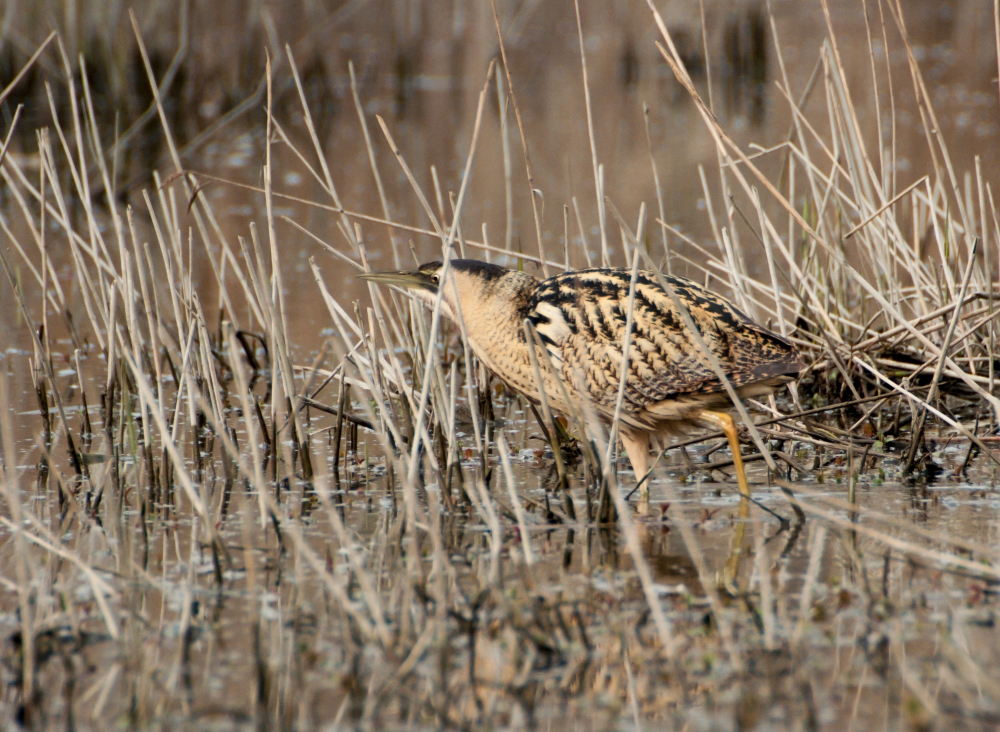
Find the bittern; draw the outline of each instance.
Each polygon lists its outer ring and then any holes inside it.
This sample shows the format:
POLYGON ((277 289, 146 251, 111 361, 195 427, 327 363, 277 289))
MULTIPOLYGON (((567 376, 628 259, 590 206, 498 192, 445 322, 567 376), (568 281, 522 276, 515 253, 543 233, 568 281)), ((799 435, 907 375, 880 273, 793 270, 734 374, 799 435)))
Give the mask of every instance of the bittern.
MULTIPOLYGON (((499 380, 538 405, 540 386, 551 409, 564 414, 573 413, 567 399, 581 404, 587 399, 606 420, 614 418, 620 384, 632 272, 626 269, 589 269, 565 272, 540 281, 529 274, 474 260, 453 259, 448 270, 448 282, 442 282, 446 270, 442 262, 431 262, 411 271, 363 274, 362 279, 404 288, 432 307, 442 286, 441 312, 457 323, 461 317, 471 350, 499 380), (542 384, 535 375, 524 323, 528 320, 550 356, 538 358, 542 384)), ((683 318, 652 272, 639 270, 635 284, 632 333, 619 427, 620 436, 638 481, 651 469, 650 444, 693 427, 710 425, 721 429, 729 440, 741 494, 749 496, 734 420, 723 410, 733 407, 725 387, 685 326, 683 318)), ((691 281, 664 275, 740 397, 760 397, 794 378, 804 368, 796 348, 785 339, 759 325, 724 298, 691 281)))

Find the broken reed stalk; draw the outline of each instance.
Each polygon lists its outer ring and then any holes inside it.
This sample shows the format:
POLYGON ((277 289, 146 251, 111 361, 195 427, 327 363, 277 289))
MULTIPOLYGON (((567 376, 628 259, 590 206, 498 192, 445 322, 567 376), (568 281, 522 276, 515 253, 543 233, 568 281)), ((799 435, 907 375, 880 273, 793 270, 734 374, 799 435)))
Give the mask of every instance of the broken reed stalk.
POLYGON ((349 402, 349 387, 346 382, 346 369, 342 368, 341 372, 340 389, 337 413, 337 418, 333 441, 333 470, 336 482, 339 484, 340 449, 343 431, 343 427, 349 402))

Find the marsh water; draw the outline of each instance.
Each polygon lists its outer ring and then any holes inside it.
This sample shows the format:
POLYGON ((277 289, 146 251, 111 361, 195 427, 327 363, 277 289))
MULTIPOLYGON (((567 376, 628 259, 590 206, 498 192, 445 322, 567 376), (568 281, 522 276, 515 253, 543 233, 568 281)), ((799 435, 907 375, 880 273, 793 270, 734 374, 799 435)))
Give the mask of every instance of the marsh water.
MULTIPOLYGON (((683 661, 704 680, 698 694, 676 691, 642 639, 651 621, 632 562, 617 531, 559 526, 553 460, 531 412, 520 399, 500 395, 493 429, 505 434, 529 523, 529 537, 509 531, 502 556, 517 611, 529 618, 535 596, 559 611, 523 621, 561 639, 547 654, 513 658, 503 630, 477 645, 480 722, 498 729, 924 729, 927 701, 890 658, 936 664, 942 649, 957 646, 992 677, 1000 647, 994 619, 995 586, 974 576, 939 571, 863 535, 800 521, 761 461, 747 470, 761 509, 744 518, 729 468, 705 469, 728 452, 715 441, 666 454, 651 480, 649 502, 635 511, 639 537, 665 611, 695 639, 713 634, 709 603, 679 523, 695 531, 712 577, 724 570, 739 525, 749 527, 747 565, 771 566, 778 594, 775 636, 791 639, 807 668, 805 676, 771 648, 744 650, 742 682, 730 684, 709 644, 683 661), (609 670, 628 663, 629 689, 609 670)), ((294 54, 327 163, 345 209, 427 230, 431 225, 379 129, 380 115, 440 219, 449 221, 470 149, 480 91, 487 99, 461 224, 466 237, 511 253, 467 251, 539 275, 538 251, 529 187, 536 190, 544 258, 582 267, 602 257, 576 16, 572 3, 497 3, 533 176, 527 183, 521 136, 505 78, 485 74, 499 52, 490 5, 481 2, 349 1, 334 8, 321 3, 187 3, 186 15, 169 3, 138 3, 136 17, 161 74, 182 42, 188 47, 164 99, 185 169, 260 188, 266 125, 261 87, 266 51, 274 63, 273 116, 302 151, 312 148, 284 45, 294 54), (348 60, 373 142, 388 209, 383 208, 352 97, 348 60), (224 117, 247 99, 246 112, 224 117)), ((125 576, 125 564, 142 566, 127 605, 144 630, 125 654, 100 631, 90 584, 65 587, 64 623, 48 628, 45 678, 61 679, 37 728, 105 729, 106 720, 163 729, 244 729, 253 726, 249 698, 270 693, 286 700, 267 725, 288 729, 433 728, 413 705, 366 696, 358 679, 380 686, 377 656, 347 650, 351 628, 330 626, 328 591, 248 509, 258 499, 237 489, 218 534, 242 568, 229 568, 221 588, 209 580, 215 566, 197 541, 197 520, 174 517, 165 501, 148 536, 135 497, 121 497, 122 529, 78 526, 63 540, 110 577, 125 576), (267 647, 281 673, 260 688, 260 650, 267 647), (247 635, 247 616, 259 616, 265 638, 247 635), (165 709, 153 701, 164 688, 181 700, 165 709)), ((658 217, 707 249, 717 250, 711 216, 725 217, 714 145, 688 96, 662 61, 645 2, 581 2, 596 155, 609 203, 633 222, 643 202, 650 210, 647 243, 678 274, 696 274, 697 249, 651 223, 658 217)), ((747 150, 770 150, 787 138, 792 120, 776 83, 784 78, 797 96, 824 70, 819 53, 828 32, 820 2, 707 2, 658 3, 697 85, 735 141, 747 150)), ((865 524, 868 510, 991 548, 1000 543, 1000 502, 994 466, 970 453, 969 441, 946 430, 934 436, 936 470, 904 482, 897 448, 871 440, 846 456, 816 440, 785 439, 783 449, 811 471, 791 476, 807 488, 843 502, 856 490, 857 514, 829 505, 824 511, 865 524)), ((2 55, 4 85, 51 26, 63 29, 69 58, 86 56, 108 148, 124 131, 129 142, 112 155, 118 203, 146 210, 142 192, 175 171, 157 119, 130 131, 151 100, 134 52, 128 17, 109 3, 11 3, 2 55)), ((995 183, 1000 166, 1000 99, 992 9, 985 2, 907 2, 905 28, 926 80, 954 166, 970 197, 979 157, 983 179, 995 183)), ((334 331, 308 262, 314 257, 332 293, 348 312, 369 293, 316 239, 356 259, 331 212, 300 201, 332 203, 331 195, 281 141, 274 144, 274 191, 300 200, 275 199, 289 338, 297 366, 309 366, 334 331)), ((899 30, 882 4, 837 1, 829 6, 840 54, 871 150, 896 150, 893 190, 902 190, 932 166, 899 30), (879 90, 872 88, 872 62, 879 65, 879 90)), ((16 470, 25 504, 42 520, 59 523, 60 489, 38 475, 41 415, 31 378, 32 339, 7 282, 0 289, 0 367, 8 371, 17 457, 5 453, 7 471, 16 470)), ((378 442, 361 428, 340 464, 338 509, 377 581, 392 583, 396 510, 378 442)), ((81 381, 98 435, 106 357, 84 331, 83 301, 59 227, 49 221, 49 248, 79 334, 57 313, 47 314, 57 379, 72 429, 81 429, 81 381), (80 346, 81 379, 71 355, 80 346)), ((9 121, 18 102, 27 106, 10 156, 38 174, 34 127, 52 126, 42 83, 62 74, 59 57, 50 53, 1 109, 9 121)), ((359 229, 372 269, 387 269, 440 256, 440 244, 428 235, 361 220, 359 229)), ((227 240, 266 226, 263 195, 220 180, 203 188, 227 240)), ((332 573, 349 563, 323 511, 301 485, 276 493, 332 573)), ((4 724, 16 724, 12 640, 19 630, 12 532, 0 528, 0 631, 8 640, 4 724)), ((482 574, 489 555, 483 527, 455 512, 442 522, 446 552, 461 573, 482 574)), ((952 696, 933 690, 940 728, 995 728, 1000 712, 989 692, 960 702, 977 714, 962 716, 952 696)), ((187 260, 200 301, 214 318, 221 308, 218 281, 205 253, 194 249, 187 260)), ((306 415, 315 461, 333 471, 335 419, 314 410, 306 415)), ((226 466, 210 447, 206 461, 190 455, 208 495, 220 501, 226 466)), ((456 639, 423 673, 464 673, 464 647, 456 639)), ((478 470, 471 425, 458 426, 465 471, 478 470)), ((617 224, 610 224, 607 255, 617 267, 625 263, 617 224)), ((16 234, 31 235, 9 195, 2 212, 16 234)), ((583 465, 569 468, 575 505, 585 505, 583 465)), ((41 322, 40 294, 25 272, 24 295, 41 322)), ((803 108, 824 110, 823 88, 816 84, 803 108)), ((765 171, 781 170, 781 150, 758 158, 765 171)), ((336 381, 315 398, 336 407, 336 381)), ((635 480, 624 460, 618 472, 626 492, 635 480)), ((458 351, 456 331, 447 329, 444 349, 458 351)), ((496 476, 490 488, 502 504, 506 491, 496 476)), ((748 247, 751 273, 767 272, 748 247)), ((185 201, 171 201, 186 226, 185 201)), ((87 453, 107 453, 99 436, 87 453)))

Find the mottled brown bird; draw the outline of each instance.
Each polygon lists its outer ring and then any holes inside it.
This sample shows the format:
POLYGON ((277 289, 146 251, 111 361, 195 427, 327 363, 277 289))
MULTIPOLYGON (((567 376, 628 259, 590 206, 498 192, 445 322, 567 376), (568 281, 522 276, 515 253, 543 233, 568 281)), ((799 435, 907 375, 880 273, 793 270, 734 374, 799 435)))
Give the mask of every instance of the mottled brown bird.
MULTIPOLYGON (((608 421, 614 417, 619 392, 632 272, 626 269, 590 269, 565 272, 541 281, 525 273, 474 260, 452 259, 446 276, 443 263, 434 261, 412 271, 360 275, 365 279, 404 288, 432 307, 445 276, 442 313, 453 320, 463 319, 471 350, 498 379, 537 404, 539 400, 539 385, 530 358, 524 322, 530 321, 550 356, 539 360, 547 404, 560 413, 573 411, 566 399, 581 405, 586 400, 608 421)), ((735 425, 725 410, 732 407, 727 391, 691 336, 672 301, 651 272, 639 270, 635 287, 632 331, 619 433, 638 480, 650 471, 650 439, 661 445, 663 438, 705 423, 722 429, 729 439, 742 494, 749 495, 735 425)), ((725 299, 686 279, 665 276, 737 392, 744 397, 765 395, 794 378, 804 366, 794 345, 759 325, 725 299)))

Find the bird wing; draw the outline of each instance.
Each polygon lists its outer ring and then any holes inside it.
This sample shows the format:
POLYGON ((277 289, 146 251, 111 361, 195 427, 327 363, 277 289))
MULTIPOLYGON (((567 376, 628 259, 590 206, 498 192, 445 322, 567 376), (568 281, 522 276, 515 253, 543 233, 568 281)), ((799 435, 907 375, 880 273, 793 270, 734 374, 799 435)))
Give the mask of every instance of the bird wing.
MULTIPOLYGON (((585 270, 557 275, 541 282, 529 301, 529 315, 556 368, 576 391, 584 389, 596 406, 605 411, 614 409, 618 396, 631 276, 629 270, 585 270)), ((623 408, 627 413, 638 413, 662 401, 723 391, 724 387, 706 359, 697 353, 697 348, 668 294, 662 289, 651 272, 640 271, 636 282, 632 337, 623 408)), ((667 281, 688 310, 705 343, 720 362, 728 378, 735 387, 798 372, 803 367, 793 345, 758 325, 723 298, 688 280, 667 275, 667 281)))

